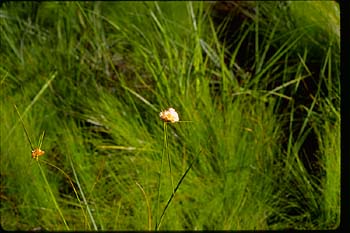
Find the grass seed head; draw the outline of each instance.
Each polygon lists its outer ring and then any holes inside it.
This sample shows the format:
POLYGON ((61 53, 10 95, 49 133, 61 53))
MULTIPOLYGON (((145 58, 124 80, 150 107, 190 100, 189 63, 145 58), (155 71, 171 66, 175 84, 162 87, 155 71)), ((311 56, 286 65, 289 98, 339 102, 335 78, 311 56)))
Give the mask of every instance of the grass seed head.
POLYGON ((162 120, 166 122, 169 122, 174 123, 179 121, 179 117, 177 112, 172 108, 168 108, 168 109, 161 112, 160 113, 159 115, 161 119, 162 120))
POLYGON ((33 150, 32 153, 32 158, 34 158, 38 159, 38 157, 44 155, 45 153, 46 152, 40 149, 41 148, 37 148, 33 150))

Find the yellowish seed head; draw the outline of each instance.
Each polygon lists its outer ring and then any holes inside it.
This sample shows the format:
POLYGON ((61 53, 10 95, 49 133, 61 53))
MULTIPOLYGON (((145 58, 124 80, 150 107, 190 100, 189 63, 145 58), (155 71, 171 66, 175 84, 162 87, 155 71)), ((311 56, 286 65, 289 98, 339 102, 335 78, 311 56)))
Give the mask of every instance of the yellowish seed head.
POLYGON ((37 148, 33 150, 32 153, 32 158, 38 158, 40 156, 44 155, 45 153, 46 152, 40 149, 41 148, 37 148))

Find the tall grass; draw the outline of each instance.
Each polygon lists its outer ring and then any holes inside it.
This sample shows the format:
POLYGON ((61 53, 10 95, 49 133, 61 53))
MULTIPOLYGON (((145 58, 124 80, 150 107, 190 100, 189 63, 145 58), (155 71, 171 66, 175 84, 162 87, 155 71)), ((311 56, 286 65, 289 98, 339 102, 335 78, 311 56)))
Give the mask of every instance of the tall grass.
POLYGON ((0 13, 1 41, 1 150, 1 224, 4 229, 89 230, 143 230, 147 229, 172 230, 240 230, 297 228, 302 229, 330 229, 339 226, 340 159, 339 55, 338 13, 327 14, 320 2, 309 18, 298 3, 290 3, 290 7, 278 9, 272 4, 258 3, 258 17, 243 24, 232 45, 227 45, 219 40, 219 28, 211 18, 211 4, 204 2, 112 2, 68 2, 16 3, 4 3, 0 13), (286 102, 293 107, 294 93, 305 79, 314 78, 309 65, 315 51, 321 58, 320 82, 326 86, 327 94, 320 90, 311 103, 294 108, 304 108, 308 117, 302 120, 303 129, 297 139, 292 135, 295 118, 295 111, 279 113, 275 110, 286 102), (307 173, 299 157, 301 145, 310 128, 314 129, 320 144, 318 156, 325 173, 320 179, 307 173), (14 108, 16 103, 30 135, 34 139, 45 129, 45 139, 42 146, 46 153, 39 158, 40 168, 30 157, 31 150, 14 108), (184 122, 167 125, 167 139, 164 145, 164 124, 159 118, 159 111, 169 107, 175 108, 184 122), (250 69, 237 61, 244 42, 255 43, 255 50, 250 69), (319 31, 332 38, 332 42, 325 45, 313 36, 319 31), (333 18, 328 28, 323 28, 316 19, 321 15, 333 18), (168 156, 161 171, 162 151, 165 145, 168 156), (304 16, 309 20, 309 27, 299 26, 304 16), (286 137, 290 141, 285 148, 279 144, 286 137), (290 120, 290 129, 285 128, 286 115, 290 120), (159 174, 162 182, 159 194, 159 174), (46 181, 40 178, 45 173, 46 181))

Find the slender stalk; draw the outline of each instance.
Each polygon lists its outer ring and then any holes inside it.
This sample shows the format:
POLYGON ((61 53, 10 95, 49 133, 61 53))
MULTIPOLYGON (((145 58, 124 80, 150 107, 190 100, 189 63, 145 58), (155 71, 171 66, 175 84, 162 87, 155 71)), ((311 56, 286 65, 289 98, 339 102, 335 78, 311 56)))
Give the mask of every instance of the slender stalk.
POLYGON ((140 189, 146 201, 146 203, 148 211, 148 228, 150 232, 151 230, 151 225, 152 227, 151 220, 151 210, 149 202, 146 194, 142 186, 137 182, 136 183, 136 184, 140 189))
POLYGON ((80 193, 83 199, 83 201, 85 205, 90 218, 95 230, 97 231, 98 229, 93 216, 89 206, 82 189, 77 175, 73 165, 71 157, 69 157, 70 159, 70 164, 72 168, 73 174, 77 183, 80 193))
POLYGON ((20 114, 16 105, 14 105, 15 108, 18 114, 23 127, 25 132, 30 145, 32 150, 34 150, 34 147, 30 139, 29 135, 25 126, 22 118, 20 114))
POLYGON ((169 199, 163 211, 159 221, 159 224, 156 230, 158 230, 161 224, 163 218, 167 209, 175 195, 176 192, 180 186, 182 182, 192 167, 192 166, 198 157, 201 153, 201 150, 197 155, 192 161, 190 165, 185 172, 179 181, 177 185, 169 199))
POLYGON ((43 132, 40 138, 39 137, 38 148, 41 148, 43 142, 44 134, 45 136, 45 131, 43 131, 43 132))
POLYGON ((158 223, 159 209, 160 201, 161 183, 161 177, 163 165, 163 161, 164 155, 166 151, 166 145, 167 139, 166 130, 167 124, 168 123, 164 122, 163 127, 164 144, 162 152, 161 161, 160 171, 159 174, 158 189, 157 206, 156 221, 155 230, 159 229, 158 228, 158 223))
MULTIPOLYGON (((38 100, 44 92, 55 77, 56 77, 57 73, 58 72, 54 72, 49 80, 45 83, 37 94, 28 106, 27 106, 22 115, 26 115, 29 110, 38 100)), ((10 136, 14 130, 17 124, 17 122, 10 130, 6 137, 4 141, 7 141, 10 137, 10 136)), ((16 109, 18 113, 19 113, 16 106, 15 107, 16 109)), ((33 147, 32 150, 34 149, 33 147)), ((29 138, 28 140, 30 140, 29 138)), ((23 125, 23 122, 22 123, 23 125)), ((31 145, 32 147, 32 144, 31 145)))
POLYGON ((171 160, 170 153, 168 147, 167 132, 167 126, 165 126, 165 140, 164 144, 166 153, 167 153, 168 160, 170 172, 171 183, 172 187, 172 192, 174 195, 174 186, 172 174, 171 164, 171 160))
POLYGON ((42 159, 41 158, 40 162, 43 162, 48 165, 58 170, 59 171, 67 178, 71 185, 79 203, 80 208, 81 207, 83 214, 85 217, 86 219, 86 215, 84 210, 81 204, 80 205, 81 201, 80 199, 77 191, 72 180, 68 175, 66 172, 65 172, 60 168, 55 165, 48 162, 42 159))
POLYGON ((66 230, 68 230, 69 232, 70 229, 65 219, 57 202, 56 201, 55 197, 48 182, 45 174, 39 162, 38 161, 38 165, 43 177, 46 184, 48 188, 50 194, 55 205, 55 206, 59 213, 63 221, 66 228, 66 230))

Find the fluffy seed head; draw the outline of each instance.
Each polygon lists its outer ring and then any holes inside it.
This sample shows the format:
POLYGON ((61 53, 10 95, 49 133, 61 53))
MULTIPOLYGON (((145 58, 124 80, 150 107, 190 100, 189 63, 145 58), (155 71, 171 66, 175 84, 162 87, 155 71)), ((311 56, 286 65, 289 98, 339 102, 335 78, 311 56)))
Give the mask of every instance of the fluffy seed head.
POLYGON ((177 112, 172 108, 168 108, 168 109, 161 112, 160 113, 159 115, 161 119, 162 120, 166 122, 169 122, 174 123, 179 121, 179 117, 177 112))

